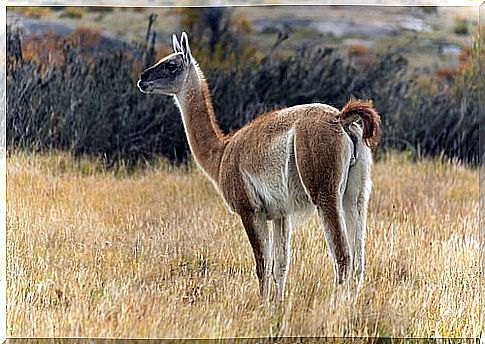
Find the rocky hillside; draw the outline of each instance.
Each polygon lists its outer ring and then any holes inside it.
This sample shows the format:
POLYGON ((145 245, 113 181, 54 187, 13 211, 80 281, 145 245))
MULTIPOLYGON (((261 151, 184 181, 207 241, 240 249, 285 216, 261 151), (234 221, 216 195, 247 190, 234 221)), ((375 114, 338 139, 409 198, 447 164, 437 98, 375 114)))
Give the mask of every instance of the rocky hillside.
MULTIPOLYGON (((478 17, 478 9, 474 7, 434 7, 358 6, 268 6, 264 7, 231 7, 232 17, 244 20, 249 24, 251 31, 251 39, 261 52, 268 52, 275 40, 278 33, 288 34, 288 39, 280 45, 280 51, 289 54, 299 47, 311 45, 333 46, 345 49, 356 58, 365 59, 367 55, 392 50, 397 51, 409 59, 410 64, 424 72, 429 72, 445 68, 456 68, 460 61, 460 56, 471 45, 473 34, 477 31, 478 17)), ((21 27, 26 36, 42 36, 48 33, 65 35, 80 27, 99 31, 99 49, 110 49, 134 41, 142 41, 145 35, 148 15, 153 12, 159 15, 153 27, 157 32, 157 40, 162 45, 169 45, 171 33, 182 30, 178 13, 169 8, 108 8, 104 7, 90 8, 83 7, 33 8, 18 8, 8 7, 7 23, 21 27)))

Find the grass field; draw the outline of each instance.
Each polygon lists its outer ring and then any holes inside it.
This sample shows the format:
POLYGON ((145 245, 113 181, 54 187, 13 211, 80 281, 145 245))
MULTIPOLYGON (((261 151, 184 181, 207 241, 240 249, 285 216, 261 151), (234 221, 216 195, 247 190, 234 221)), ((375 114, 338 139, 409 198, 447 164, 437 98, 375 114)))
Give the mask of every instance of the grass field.
POLYGON ((366 249, 367 267, 364 285, 359 297, 353 304, 332 300, 333 274, 322 234, 315 219, 296 231, 294 236, 286 305, 282 307, 265 306, 260 303, 250 246, 237 216, 229 214, 222 201, 202 174, 191 168, 173 168, 163 163, 132 173, 104 171, 99 163, 86 160, 77 162, 65 154, 29 155, 14 153, 7 159, 7 243, 8 263, 7 336, 165 337, 306 336, 479 336, 485 329, 480 317, 479 269, 479 172, 458 164, 433 161, 411 162, 403 155, 386 155, 375 164, 366 249))

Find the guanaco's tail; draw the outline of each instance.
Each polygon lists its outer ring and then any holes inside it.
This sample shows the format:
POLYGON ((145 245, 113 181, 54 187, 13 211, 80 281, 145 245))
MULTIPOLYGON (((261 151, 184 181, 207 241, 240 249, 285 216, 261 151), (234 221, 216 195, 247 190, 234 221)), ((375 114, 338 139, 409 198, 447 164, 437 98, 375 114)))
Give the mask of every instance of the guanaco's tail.
POLYGON ((374 109, 372 101, 351 99, 343 108, 340 113, 340 118, 344 127, 347 127, 354 122, 361 122, 363 133, 362 139, 366 145, 372 149, 376 147, 380 137, 380 117, 375 109, 374 109))

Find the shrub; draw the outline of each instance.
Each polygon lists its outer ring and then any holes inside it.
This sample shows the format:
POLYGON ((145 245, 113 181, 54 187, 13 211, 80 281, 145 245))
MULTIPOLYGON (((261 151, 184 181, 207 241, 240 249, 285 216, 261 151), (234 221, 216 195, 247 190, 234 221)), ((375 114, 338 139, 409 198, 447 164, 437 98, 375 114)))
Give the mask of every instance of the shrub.
POLYGON ((85 48, 91 48, 95 47, 98 43, 100 39, 100 31, 92 28, 80 26, 75 29, 75 30, 71 32, 67 38, 68 41, 75 46, 79 46, 85 48))
POLYGON ((472 52, 470 47, 463 47, 460 52, 459 57, 460 66, 461 65, 463 65, 469 62, 471 57, 471 54, 472 52))
POLYGON ((359 44, 352 44, 347 47, 349 56, 363 56, 369 53, 369 49, 365 45, 359 44))
POLYGON ((438 67, 440 68, 436 68, 435 72, 434 72, 437 77, 443 79, 447 81, 452 81, 453 79, 457 74, 457 70, 451 67, 438 67))
POLYGON ((67 44, 71 46, 79 48, 78 53, 88 56, 90 55, 85 53, 96 47, 100 39, 100 33, 98 30, 86 27, 78 27, 69 34, 65 36, 58 35, 51 32, 41 36, 37 35, 30 35, 23 40, 22 45, 22 54, 25 59, 33 60, 43 65, 58 65, 64 60, 65 54, 65 48, 67 44))
POLYGON ((46 34, 41 36, 37 35, 31 35, 22 41, 22 56, 26 59, 35 61, 41 65, 45 65, 49 64, 53 65, 58 64, 64 59, 62 48, 64 44, 58 35, 49 32, 46 34))
POLYGON ((247 37, 251 29, 250 23, 243 16, 235 16, 230 8, 216 7, 184 7, 182 8, 177 8, 173 11, 180 16, 181 25, 184 30, 191 33, 193 49, 199 52, 199 62, 202 67, 210 65, 227 68, 235 64, 240 64, 244 62, 251 63, 256 62, 256 50, 247 37))
POLYGON ((438 7, 434 6, 420 6, 420 9, 424 12, 422 13, 429 14, 436 14, 438 11, 438 7))
POLYGON ((107 6, 90 6, 86 8, 87 10, 87 11, 91 12, 104 13, 108 13, 113 11, 113 7, 107 6))
POLYGON ((469 24, 467 20, 463 18, 456 18, 455 21, 454 29, 453 30, 455 34, 460 35, 465 35, 469 34, 469 24))
MULTIPOLYGON (((211 68, 205 70, 211 89, 218 120, 223 130, 230 131, 242 126, 260 113, 274 108, 312 102, 321 102, 341 108, 351 96, 373 100, 382 117, 383 133, 380 149, 407 149, 417 154, 451 157, 474 163, 478 163, 478 114, 479 94, 483 89, 474 64, 448 82, 448 86, 434 90, 422 89, 407 69, 407 60, 393 52, 378 56, 365 69, 353 67, 340 52, 330 48, 320 49, 302 49, 292 56, 287 58, 269 55, 257 64, 236 64, 229 68, 211 68)), ((184 161, 187 156, 188 148, 179 112, 169 97, 141 94, 136 87, 137 76, 145 66, 153 62, 157 50, 147 44, 134 46, 130 55, 122 52, 84 57, 78 47, 63 47, 62 61, 56 65, 43 65, 35 60, 27 60, 22 55, 20 37, 7 29, 7 146, 31 150, 66 149, 79 155, 88 154, 102 157, 109 166, 120 162, 131 165, 162 155, 174 161, 184 161)))
POLYGON ((25 16, 33 18, 37 18, 37 19, 47 15, 51 12, 51 8, 42 6, 38 7, 32 7, 28 6, 22 7, 24 6, 20 6, 18 7, 9 7, 9 11, 11 9, 25 16))
POLYGON ((63 12, 60 17, 64 17, 76 19, 81 19, 83 16, 85 12, 85 9, 81 7, 65 7, 63 12))

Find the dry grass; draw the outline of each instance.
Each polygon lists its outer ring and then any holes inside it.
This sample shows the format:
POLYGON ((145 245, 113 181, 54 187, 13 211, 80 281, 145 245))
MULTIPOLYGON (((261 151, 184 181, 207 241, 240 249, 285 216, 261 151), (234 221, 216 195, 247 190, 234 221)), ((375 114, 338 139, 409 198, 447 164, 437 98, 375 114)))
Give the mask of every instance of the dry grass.
POLYGON ((279 309, 260 305, 251 251, 243 229, 237 216, 228 214, 220 198, 200 172, 160 165, 131 175, 103 171, 99 164, 85 160, 77 163, 65 154, 41 156, 14 154, 8 158, 7 246, 8 250, 8 305, 7 336, 187 337, 212 337, 296 335, 357 336, 478 336, 485 330, 480 320, 479 258, 479 194, 478 171, 455 164, 430 161, 411 163, 401 155, 388 155, 375 165, 373 194, 370 207, 365 284, 358 300, 353 304, 332 301, 332 271, 322 235, 315 219, 295 232, 286 306, 279 309))

